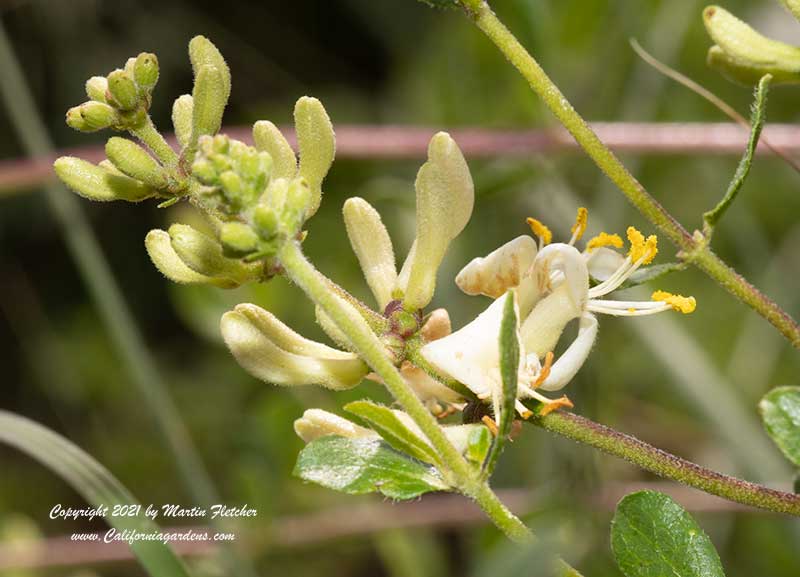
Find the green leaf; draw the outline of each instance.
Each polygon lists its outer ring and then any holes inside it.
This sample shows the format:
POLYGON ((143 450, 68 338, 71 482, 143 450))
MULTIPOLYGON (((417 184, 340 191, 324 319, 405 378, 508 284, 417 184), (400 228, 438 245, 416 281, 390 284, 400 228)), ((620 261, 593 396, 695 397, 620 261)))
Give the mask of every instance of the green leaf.
POLYGON ((617 564, 626 577, 724 577, 723 569, 718 555, 711 541, 691 516, 667 495, 652 491, 642 491, 627 495, 618 504, 611 528, 611 546, 617 564))
MULTIPOLYGON (((158 526, 147 518, 142 510, 137 516, 112 515, 114 505, 138 505, 137 501, 125 487, 99 463, 77 446, 54 432, 30 420, 5 411, 0 411, 0 441, 25 453, 53 471, 81 495, 93 508, 108 507, 108 513, 104 518, 119 533, 126 531, 147 534, 160 532, 158 526)), ((158 540, 136 539, 130 543, 130 548, 151 577, 188 577, 188 573, 183 563, 168 545, 158 540)))
MULTIPOLYGON (((499 407, 498 431, 485 463, 485 472, 490 475, 494 468, 513 425, 517 395, 520 353, 515 293, 509 290, 506 295, 500 330, 499 344, 500 350, 500 370, 503 386, 503 393, 499 407)), ((498 418, 497 413, 494 418, 498 418)))
POLYGON ((756 88, 754 101, 751 110, 751 131, 747 146, 733 177, 723 198, 713 209, 704 213, 703 217, 707 227, 715 226, 737 195, 749 173, 766 116, 766 105, 769 86, 772 76, 768 74, 761 78, 756 88))
POLYGON ((315 439, 300 452, 294 471, 295 476, 331 489, 354 495, 378 492, 390 498, 401 500, 412 499, 431 491, 449 490, 449 486, 444 482, 436 469, 397 452, 382 441, 367 439, 354 439, 331 435, 315 439))
POLYGON ((800 387, 792 386, 774 388, 764 396, 758 405, 765 428, 770 436, 786 457, 796 466, 800 466, 800 387))
POLYGON ((400 419, 392 410, 387 407, 365 400, 348 403, 343 409, 361 418, 389 444, 394 448, 419 460, 435 465, 440 463, 437 455, 430 445, 421 438, 404 423, 400 419))
POLYGON ((684 262, 671 262, 639 268, 622 284, 618 290, 622 290, 650 282, 672 272, 681 271, 686 269, 688 265, 684 262))

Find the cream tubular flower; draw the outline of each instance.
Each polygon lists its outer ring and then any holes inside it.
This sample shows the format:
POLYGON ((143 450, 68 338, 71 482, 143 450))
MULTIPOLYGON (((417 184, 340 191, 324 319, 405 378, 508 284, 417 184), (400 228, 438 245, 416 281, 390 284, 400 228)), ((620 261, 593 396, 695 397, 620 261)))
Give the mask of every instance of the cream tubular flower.
MULTIPOLYGON (((518 237, 483 258, 474 259, 457 275, 457 285, 468 294, 503 295, 468 325, 449 336, 424 346, 421 353, 430 363, 450 377, 463 383, 481 398, 492 398, 494 405, 501 389, 498 340, 504 300, 512 288, 517 299, 521 358, 518 388, 518 398, 534 398, 548 404, 544 411, 572 404, 564 397, 552 402, 538 393, 537 389, 553 391, 563 388, 575 375, 588 357, 598 331, 597 313, 619 316, 644 316, 670 310, 691 313, 696 305, 694 298, 655 291, 649 302, 609 300, 605 297, 622 286, 640 266, 650 263, 657 253, 656 236, 645 237, 632 226, 627 231, 630 249, 625 257, 608 247, 621 248, 623 243, 619 236, 602 233, 588 242, 583 253, 574 247, 586 229, 587 211, 580 208, 569 243, 551 243, 552 234, 546 226, 534 219, 527 220, 539 242, 518 237), (567 324, 578 319, 578 335, 558 359, 554 359, 553 351, 567 324), (590 287, 590 277, 602 281, 590 287)), ((524 406, 518 403, 517 410, 524 415, 524 406)))
POLYGON ((368 372, 367 365, 352 353, 340 351, 303 337, 292 330, 267 311, 251 304, 241 304, 222 316, 221 327, 224 340, 239 364, 255 377, 267 382, 285 386, 311 384, 318 384, 334 390, 344 390, 357 386, 368 372))

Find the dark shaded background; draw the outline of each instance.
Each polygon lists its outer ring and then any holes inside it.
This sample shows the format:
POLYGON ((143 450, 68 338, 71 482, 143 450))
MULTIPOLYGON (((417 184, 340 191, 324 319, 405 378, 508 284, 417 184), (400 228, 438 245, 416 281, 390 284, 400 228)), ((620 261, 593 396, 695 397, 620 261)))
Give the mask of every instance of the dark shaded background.
MULTIPOLYGON (((321 98, 335 123, 426 125, 433 130, 466 126, 520 128, 552 125, 552 118, 491 44, 459 13, 434 11, 415 1, 200 2, 4 1, 2 16, 46 124, 59 147, 104 143, 107 134, 76 134, 63 123, 65 109, 82 101, 85 78, 108 72, 142 50, 157 52, 162 69, 152 111, 156 124, 168 132, 171 101, 192 88, 186 44, 195 33, 209 36, 229 60, 234 86, 225 123, 244 126, 262 118, 288 124, 295 99, 306 93, 321 98)), ((224 291, 171 285, 156 272, 142 247, 147 230, 191 217, 181 207, 161 211, 153 205, 91 204, 81 200, 134 315, 226 503, 257 506, 260 516, 239 531, 256 545, 251 554, 263 575, 390 575, 537 574, 537 570, 510 555, 493 530, 478 526, 380 533, 290 547, 269 546, 269 531, 281 532, 286 517, 381 500, 338 495, 290 477, 300 443, 291 424, 309 406, 335 409, 358 396, 387 399, 375 384, 336 396, 316 388, 280 389, 255 381, 236 365, 218 338, 218 316, 237 302, 256 301, 311 338, 323 338, 299 292, 280 278, 263 287, 224 291)), ((698 272, 691 270, 663 278, 658 287, 698 297, 698 312, 687 318, 601 319, 601 336, 589 362, 566 390, 579 412, 714 468, 786 486, 793 474, 760 430, 754 404, 768 388, 797 382, 798 354, 765 323, 698 272)), ((40 191, 8 193, 0 199, 0 406, 35 419, 63 433, 101 461, 144 503, 191 503, 169 456, 87 293, 40 191)), ((706 102, 640 63, 627 45, 630 36, 746 113, 750 91, 731 85, 704 67, 707 40, 700 18, 703 3, 607 0, 496 0, 495 8, 588 120, 721 121, 722 115, 706 102)), ((526 231, 525 217, 533 214, 564 236, 578 205, 590 206, 590 233, 600 232, 599 220, 618 233, 629 223, 653 232, 583 155, 568 153, 517 159, 469 160, 478 192, 473 220, 445 259, 435 304, 449 308, 456 327, 473 317, 487 302, 460 294, 449 279, 470 259, 526 231)), ((527 517, 589 576, 618 575, 608 548, 609 505, 597 499, 641 487, 654 479, 626 465, 528 427, 502 459, 494 484, 520 490, 534 502, 527 517)), ((720 254, 797 317, 799 176, 779 160, 761 157, 714 240, 720 254)), ((340 208, 347 196, 364 196, 383 213, 402 259, 413 235, 413 180, 419 161, 338 160, 329 177, 322 209, 311 223, 307 249, 320 268, 358 296, 369 297, 342 227, 340 208)), ((768 513, 717 511, 696 514, 717 545, 729 577, 799 575, 797 523, 768 513)), ((25 457, 0 448, 0 543, 30 532, 50 536, 104 527, 47 520, 47 511, 57 502, 79 506, 82 501, 60 480, 25 457)), ((737 158, 695 154, 625 158, 643 183, 689 229, 699 226, 700 215, 722 195, 737 158)), ((766 32, 789 41, 800 37, 800 27, 774 2, 725 2, 725 6, 766 32)), ((797 121, 797 88, 778 88, 770 95, 769 120, 797 121)), ((0 112, 0 156, 19 157, 23 152, 5 112, 0 112)), ((134 563, 95 565, 79 575, 143 575, 134 563)), ((78 568, 49 570, 0 576, 77 575, 78 568)), ((720 502, 692 494, 692 507, 719 509, 720 502)), ((214 560, 204 560, 200 574, 218 575, 214 560)), ((673 259, 675 251, 663 241, 660 263, 673 259)))

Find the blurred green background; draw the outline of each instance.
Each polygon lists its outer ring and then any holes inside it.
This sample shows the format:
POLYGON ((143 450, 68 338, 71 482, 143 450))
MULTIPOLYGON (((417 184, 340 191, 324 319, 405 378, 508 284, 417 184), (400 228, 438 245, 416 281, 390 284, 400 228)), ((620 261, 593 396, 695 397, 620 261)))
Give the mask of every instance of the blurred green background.
MULTIPOLYGON (((157 52, 162 68, 152 110, 156 125, 169 132, 171 100, 192 89, 186 44, 195 33, 209 36, 229 61, 234 81, 225 125, 247 125, 259 119, 289 124, 294 100, 306 93, 320 98, 336 123, 424 125, 434 130, 467 127, 519 129, 554 125, 551 117, 493 46, 457 12, 436 12, 413 0, 211 2, 70 0, 18 1, 0 2, 3 21, 35 95, 36 104, 58 148, 103 143, 107 134, 76 134, 63 123, 65 109, 82 101, 85 78, 110 71, 140 51, 157 52)), ((370 527, 401 517, 402 508, 375 497, 348 497, 296 480, 290 473, 302 442, 293 435, 292 423, 308 406, 335 410, 360 395, 387 400, 380 387, 371 383, 338 395, 316 388, 281 389, 256 381, 240 369, 221 343, 217 327, 220 314, 238 302, 258 302, 308 337, 323 339, 310 306, 284 279, 233 291, 173 286, 152 267, 142 245, 147 230, 192 217, 184 209, 81 202, 153 356, 225 503, 255 506, 260 515, 236 530, 260 574, 361 576, 538 575, 541 571, 484 524, 452 522, 426 528, 422 514, 429 497, 415 504, 422 527, 378 532, 370 527), (342 512, 357 506, 377 507, 361 517, 342 512), (332 527, 314 519, 328 510, 337 521, 332 527), (352 535, 336 538, 331 529, 351 528, 352 535)), ((773 386, 798 384, 799 355, 771 327, 696 270, 661 278, 657 288, 697 296, 695 314, 625 319, 601 318, 601 335, 588 363, 566 390, 578 412, 718 470, 787 488, 794 475, 760 429, 756 401, 773 386)), ((192 503, 156 428, 75 267, 40 190, 7 192, 0 200, 0 406, 39 421, 66 435, 105 465, 144 503, 192 503)), ((704 3, 645 0, 496 0, 492 5, 587 119, 601 121, 724 121, 717 109, 636 59, 627 41, 633 36, 658 57, 698 80, 745 114, 752 95, 704 68, 707 40, 700 17, 704 3)), ((451 280, 463 264, 526 231, 525 216, 537 216, 564 239, 578 205, 590 207, 589 232, 622 232, 628 224, 654 232, 583 155, 569 152, 516 158, 468 159, 477 186, 474 218, 446 256, 434 305, 447 307, 457 328, 488 304, 460 293, 451 280)), ((615 498, 656 481, 628 465, 527 426, 502 459, 493 485, 513 491, 515 507, 568 559, 590 577, 620 575, 610 556, 608 530, 615 498)), ((713 243, 725 260, 777 300, 791 315, 798 316, 800 176, 775 157, 759 157, 739 198, 719 227, 713 243)), ((369 296, 345 236, 340 211, 346 197, 360 195, 380 209, 402 259, 414 234, 413 178, 421 161, 337 160, 327 181, 322 209, 311 222, 306 250, 322 270, 360 298, 369 296)), ((800 575, 800 524, 779 516, 736 509, 699 493, 684 490, 678 497, 714 539, 729 577, 800 575)), ((82 506, 82 500, 54 475, 20 454, 0 447, 0 547, 31 533, 55 538, 75 531, 104 530, 103 524, 50 521, 46 515, 55 503, 82 506)), ((690 230, 700 226, 701 213, 718 201, 737 163, 736 156, 693 154, 662 156, 624 155, 638 178, 690 230)), ((800 39, 800 26, 774 2, 735 0, 723 5, 767 34, 789 41, 800 39)), ((135 576, 144 572, 131 561, 37 570, 0 570, 0 576, 76 575, 135 576)), ((797 89, 779 87, 770 94, 768 120, 791 123, 798 120, 797 89)), ((0 111, 0 158, 24 156, 6 111, 0 111)), ((214 557, 193 559, 204 575, 222 574, 214 557)), ((674 250, 664 240, 658 262, 674 260, 674 250)))

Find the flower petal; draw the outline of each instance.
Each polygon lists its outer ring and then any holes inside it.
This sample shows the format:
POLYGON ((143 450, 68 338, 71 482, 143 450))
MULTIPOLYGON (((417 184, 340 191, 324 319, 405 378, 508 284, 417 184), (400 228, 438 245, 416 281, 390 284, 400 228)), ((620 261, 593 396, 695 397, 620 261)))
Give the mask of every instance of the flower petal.
POLYGON ((324 435, 336 435, 349 438, 379 438, 378 434, 371 430, 360 426, 351 421, 337 415, 321 409, 307 409, 301 418, 294 421, 294 431, 304 442, 309 443, 324 435))
POLYGON ((590 276, 594 279, 601 282, 606 280, 621 267, 626 257, 622 254, 612 249, 605 247, 601 247, 584 254, 590 276))
POLYGON ((516 238, 483 257, 475 258, 458 273, 455 282, 462 291, 470 295, 482 294, 494 298, 500 297, 510 288, 518 286, 529 271, 537 255, 537 242, 527 234, 516 238))

